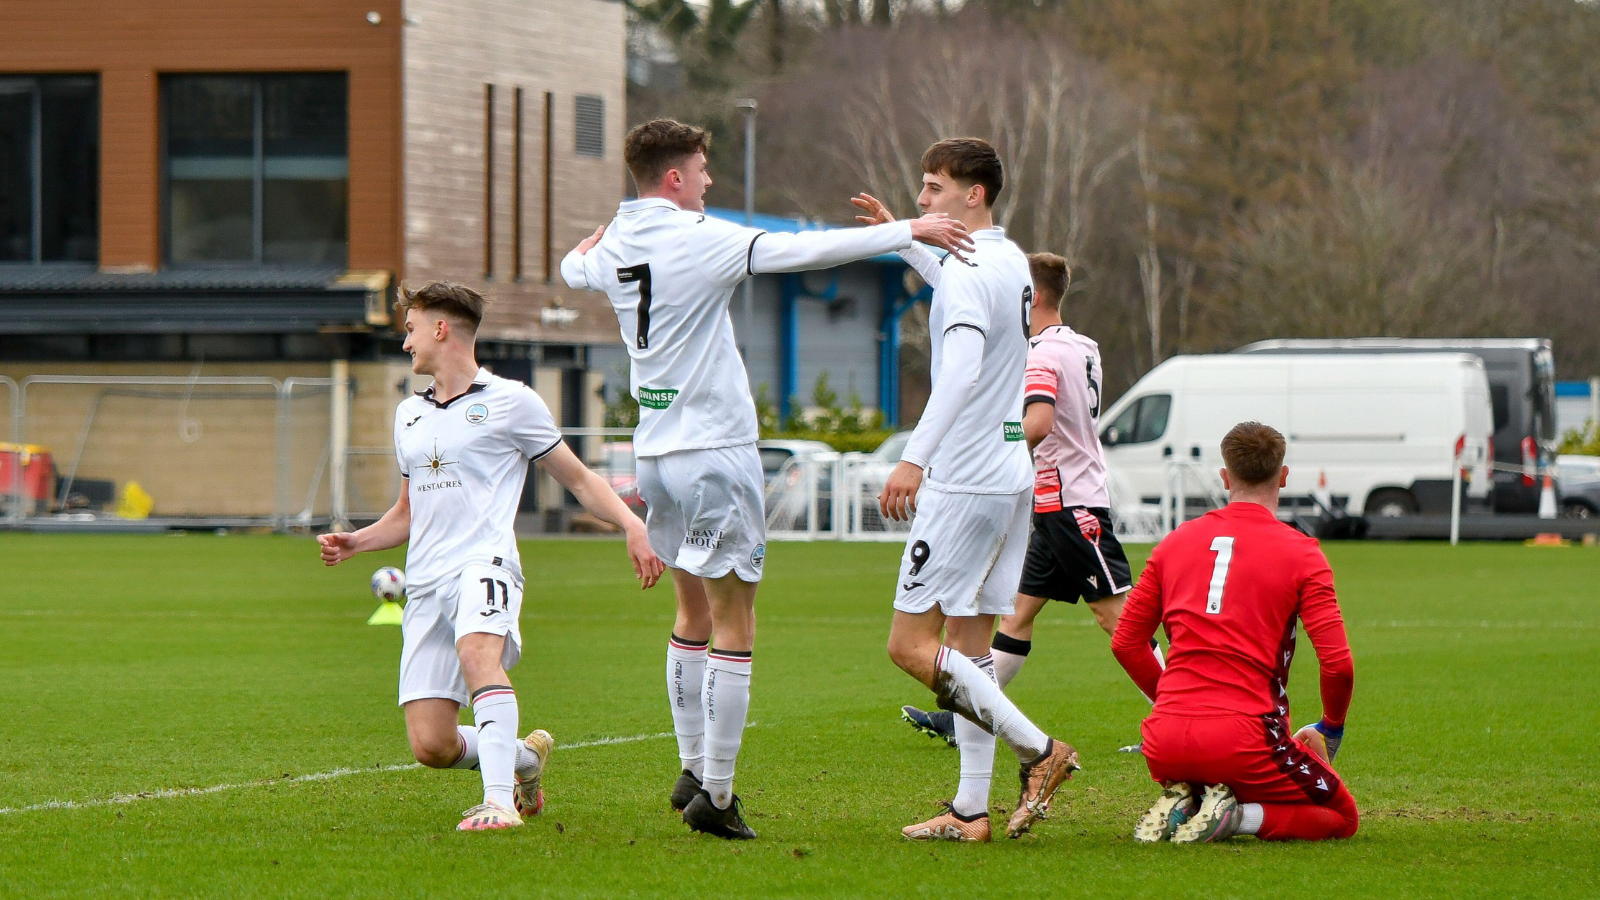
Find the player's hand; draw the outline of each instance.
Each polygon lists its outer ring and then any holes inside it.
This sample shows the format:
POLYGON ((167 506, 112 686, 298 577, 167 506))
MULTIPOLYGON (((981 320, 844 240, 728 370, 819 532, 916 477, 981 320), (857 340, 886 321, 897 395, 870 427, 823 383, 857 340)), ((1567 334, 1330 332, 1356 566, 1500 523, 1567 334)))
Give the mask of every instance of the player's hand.
POLYGON ((924 474, 922 468, 913 463, 902 460, 896 466, 890 475, 883 490, 878 497, 882 514, 887 518, 894 521, 909 521, 915 511, 916 496, 921 486, 924 474))
POLYGON ((326 566, 333 566, 352 557, 357 554, 355 534, 347 532, 322 534, 317 537, 322 560, 326 566))
POLYGON ((630 524, 626 529, 626 541, 628 554, 635 569, 636 575, 641 581, 641 589, 648 589, 654 586, 663 574, 666 568, 664 564, 650 547, 646 530, 642 524, 630 524))
POLYGON ((579 243, 575 249, 578 254, 585 255, 596 246, 602 237, 606 228, 606 224, 602 224, 594 231, 592 235, 579 243))
POLYGON ((1327 749, 1329 763, 1331 764, 1336 757, 1341 744, 1344 732, 1344 726, 1330 726, 1324 721, 1320 720, 1312 727, 1322 735, 1327 749))
POLYGON ((861 210, 862 214, 856 216, 857 221, 867 225, 887 224, 897 220, 881 201, 869 194, 864 192, 851 199, 851 203, 861 210))
POLYGON ((958 259, 965 259, 960 254, 965 251, 971 251, 975 246, 965 225, 959 221, 943 214, 927 214, 911 221, 912 237, 922 243, 944 249, 956 255, 958 259))

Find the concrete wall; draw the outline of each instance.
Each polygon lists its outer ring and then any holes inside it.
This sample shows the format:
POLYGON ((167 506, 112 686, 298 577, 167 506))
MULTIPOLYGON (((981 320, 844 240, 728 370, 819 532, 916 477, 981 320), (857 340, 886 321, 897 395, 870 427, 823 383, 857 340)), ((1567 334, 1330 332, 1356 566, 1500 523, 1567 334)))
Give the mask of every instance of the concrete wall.
POLYGON ((483 331, 484 337, 582 343, 619 341, 615 317, 603 295, 570 291, 559 280, 559 261, 573 245, 612 217, 624 191, 621 152, 624 125, 625 7, 622 3, 593 0, 407 0, 404 42, 405 202, 405 279, 413 283, 444 277, 471 285, 493 300, 483 331), (575 152, 574 102, 578 94, 601 96, 605 104, 604 157, 583 157, 575 152), (513 147, 515 139, 514 88, 523 89, 520 241, 523 276, 515 277, 513 147), (543 325, 540 311, 554 301, 579 311, 577 321, 561 327, 543 325), (544 193, 545 92, 550 92, 552 192, 544 193), (485 184, 492 184, 492 277, 486 277, 485 184), (486 84, 495 84, 492 144, 486 149, 486 84), (552 212, 550 276, 546 282, 544 211, 548 199, 552 212), (493 152, 493 181, 486 181, 486 152, 493 152))

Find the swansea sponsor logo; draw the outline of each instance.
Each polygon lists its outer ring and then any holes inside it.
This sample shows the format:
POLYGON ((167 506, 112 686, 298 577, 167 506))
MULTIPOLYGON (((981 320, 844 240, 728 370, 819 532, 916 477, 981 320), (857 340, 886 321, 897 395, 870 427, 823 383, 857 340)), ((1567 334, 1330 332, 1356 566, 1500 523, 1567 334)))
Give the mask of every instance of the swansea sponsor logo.
POLYGON ((654 389, 641 387, 639 390, 638 399, 639 404, 644 407, 657 410, 665 410, 672 404, 679 392, 677 389, 667 388, 654 389))

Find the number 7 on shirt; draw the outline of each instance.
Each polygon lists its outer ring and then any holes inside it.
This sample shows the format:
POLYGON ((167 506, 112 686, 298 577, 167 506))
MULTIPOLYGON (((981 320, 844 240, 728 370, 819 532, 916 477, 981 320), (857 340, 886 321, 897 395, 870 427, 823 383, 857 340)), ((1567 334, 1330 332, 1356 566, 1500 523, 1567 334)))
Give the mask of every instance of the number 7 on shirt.
POLYGON ((1234 537, 1219 536, 1213 539, 1209 549, 1217 553, 1210 582, 1205 613, 1212 615, 1221 615, 1224 590, 1233 552, 1234 537))

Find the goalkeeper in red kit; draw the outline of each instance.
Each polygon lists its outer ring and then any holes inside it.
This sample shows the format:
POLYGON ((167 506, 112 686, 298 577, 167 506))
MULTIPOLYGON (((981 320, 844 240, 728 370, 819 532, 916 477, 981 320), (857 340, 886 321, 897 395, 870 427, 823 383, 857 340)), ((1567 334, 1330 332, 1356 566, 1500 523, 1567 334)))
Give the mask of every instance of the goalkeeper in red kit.
POLYGON ((1156 699, 1153 712, 1142 724, 1143 750, 1152 778, 1164 785, 1163 795, 1135 827, 1139 841, 1210 842, 1248 833, 1264 840, 1316 840, 1352 837, 1359 822, 1355 800, 1330 765, 1339 748, 1353 684, 1353 666, 1329 566, 1317 542, 1276 519, 1279 492, 1287 477, 1284 436, 1268 426, 1251 421, 1235 426, 1221 442, 1228 505, 1174 529, 1155 549, 1127 601, 1111 644, 1115 655, 1142 691, 1156 699), (1298 623, 1303 623, 1319 659, 1324 717, 1299 735, 1291 734, 1287 683, 1298 623), (1165 671, 1151 652, 1150 640, 1159 625, 1170 639, 1165 671))

